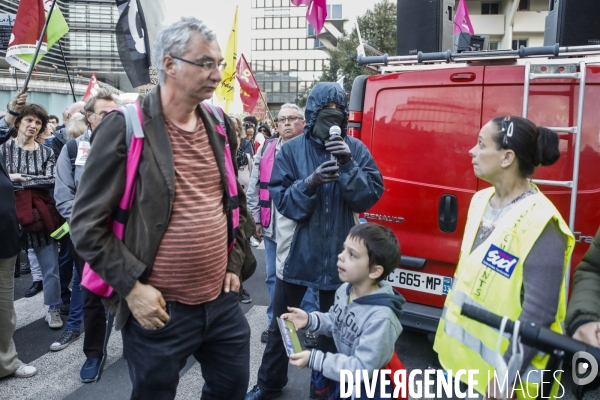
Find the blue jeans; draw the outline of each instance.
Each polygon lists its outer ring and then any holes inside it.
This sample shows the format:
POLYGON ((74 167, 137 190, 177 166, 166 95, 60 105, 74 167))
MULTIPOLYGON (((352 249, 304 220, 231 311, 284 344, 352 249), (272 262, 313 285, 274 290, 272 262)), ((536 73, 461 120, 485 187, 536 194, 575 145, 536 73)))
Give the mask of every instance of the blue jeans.
POLYGON ((69 317, 66 323, 66 330, 75 331, 80 332, 81 323, 83 318, 83 308, 85 297, 85 292, 80 289, 81 278, 79 274, 75 268, 73 268, 72 275, 73 275, 72 288, 71 292, 69 317))
POLYGON ((58 242, 53 242, 53 243, 45 246, 37 247, 33 249, 40 265, 42 272, 44 303, 47 306, 60 305, 61 301, 60 292, 60 283, 58 257, 58 242))
POLYGON ((67 305, 71 300, 71 292, 69 289, 69 285, 73 276, 72 242, 69 233, 60 240, 60 249, 58 255, 59 273, 60 277, 61 297, 62 303, 67 305))
POLYGON ((222 293, 215 300, 198 305, 187 305, 177 302, 167 302, 167 309, 170 319, 162 328, 155 330, 146 330, 131 316, 122 330, 124 356, 127 361, 132 385, 131 399, 151 399, 159 400, 174 399, 179 381, 179 372, 185 365, 188 357, 192 355, 200 364, 205 383, 200 396, 201 400, 218 399, 244 400, 247 391, 249 379, 250 345, 250 328, 238 301, 238 292, 222 293))
MULTIPOLYGON (((270 326, 273 315, 274 290, 276 278, 276 258, 277 246, 276 242, 264 236, 266 259, 266 279, 265 281, 269 295, 270 301, 269 305, 267 309, 268 323, 270 326)), ((313 288, 308 288, 305 294, 300 307, 307 312, 319 311, 319 307, 318 290, 313 288)))

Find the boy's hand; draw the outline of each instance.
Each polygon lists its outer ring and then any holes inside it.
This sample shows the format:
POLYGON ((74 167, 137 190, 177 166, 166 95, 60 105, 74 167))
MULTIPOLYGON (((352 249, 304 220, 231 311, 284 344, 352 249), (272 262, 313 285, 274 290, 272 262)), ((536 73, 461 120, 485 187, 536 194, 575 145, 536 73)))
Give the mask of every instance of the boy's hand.
POLYGON ((287 307, 290 313, 282 314, 280 318, 291 321, 294 325, 297 330, 302 329, 306 327, 308 323, 308 315, 306 312, 299 308, 287 307))
POLYGON ((290 355, 289 360, 290 364, 298 367, 298 369, 302 369, 306 367, 308 364, 310 356, 310 351, 305 350, 299 353, 294 354, 290 355))

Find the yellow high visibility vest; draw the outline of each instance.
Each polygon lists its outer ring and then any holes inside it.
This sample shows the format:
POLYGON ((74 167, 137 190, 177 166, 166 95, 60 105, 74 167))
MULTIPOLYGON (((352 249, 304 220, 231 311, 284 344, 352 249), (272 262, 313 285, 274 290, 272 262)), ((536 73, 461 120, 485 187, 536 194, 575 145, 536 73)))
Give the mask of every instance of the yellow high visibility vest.
MULTIPOLYGON (((471 253, 472 247, 487 205, 496 190, 492 187, 476 193, 471 201, 458 264, 451 289, 447 295, 442 316, 437 330, 434 347, 443 368, 455 372, 460 369, 478 369, 476 390, 484 396, 488 383, 488 370, 491 378, 496 368, 495 352, 499 331, 461 315, 462 305, 468 303, 516 321, 521 313, 521 291, 523 284, 523 263, 549 221, 555 221, 562 232, 567 238, 567 246, 564 256, 563 278, 557 312, 550 329, 563 334, 562 324, 566 313, 565 273, 575 244, 574 236, 556 208, 541 192, 527 197, 518 202, 499 222, 490 236, 471 253)), ((525 394, 520 390, 516 391, 518 398, 528 398, 527 389, 533 398, 540 389, 541 373, 549 359, 549 355, 538 352, 521 378, 525 394)), ((509 342, 505 334, 499 349, 503 355, 509 342)), ((555 384, 551 395, 555 396, 559 387, 555 384)), ((550 378, 547 372, 543 379, 550 378)), ((463 375, 464 383, 468 379, 463 375)))

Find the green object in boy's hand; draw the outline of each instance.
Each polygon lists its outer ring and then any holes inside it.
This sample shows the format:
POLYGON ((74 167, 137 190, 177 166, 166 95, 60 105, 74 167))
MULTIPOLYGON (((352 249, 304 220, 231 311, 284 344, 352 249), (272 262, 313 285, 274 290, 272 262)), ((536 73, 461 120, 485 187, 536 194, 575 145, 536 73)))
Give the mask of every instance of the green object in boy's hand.
POLYGON ((292 354, 300 353, 303 350, 294 325, 291 321, 282 319, 278 317, 277 318, 278 325, 282 336, 283 343, 287 353, 288 357, 292 354))

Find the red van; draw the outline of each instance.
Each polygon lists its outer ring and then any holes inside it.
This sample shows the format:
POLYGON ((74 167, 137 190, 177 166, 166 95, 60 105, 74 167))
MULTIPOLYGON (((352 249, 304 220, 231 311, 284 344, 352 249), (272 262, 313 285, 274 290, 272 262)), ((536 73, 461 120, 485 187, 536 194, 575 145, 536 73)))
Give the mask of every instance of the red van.
MULTIPOLYGON (((589 247, 600 223, 600 58, 581 58, 486 59, 473 62, 451 62, 443 64, 386 66, 383 61, 376 67, 384 72, 375 76, 359 76, 354 82, 351 94, 349 134, 362 140, 374 156, 385 181, 385 191, 380 201, 363 216, 366 220, 381 223, 393 229, 401 244, 402 258, 399 268, 388 278, 406 298, 402 322, 404 326, 430 332, 435 332, 457 263, 469 205, 473 193, 489 185, 475 177, 468 152, 476 143, 480 128, 492 118, 507 115, 523 115, 524 97, 527 103, 527 117, 537 124, 549 127, 572 127, 577 125, 580 96, 581 61, 584 72, 583 128, 580 135, 579 168, 575 203, 574 232, 577 242, 573 255, 571 273, 589 247), (526 81, 530 82, 527 97, 524 88, 526 81)), ((560 133, 561 158, 552 166, 539 169, 533 179, 557 181, 573 181, 577 133, 560 133)), ((566 182, 540 185, 540 188, 558 208, 565 220, 569 223, 572 190, 566 182)))

